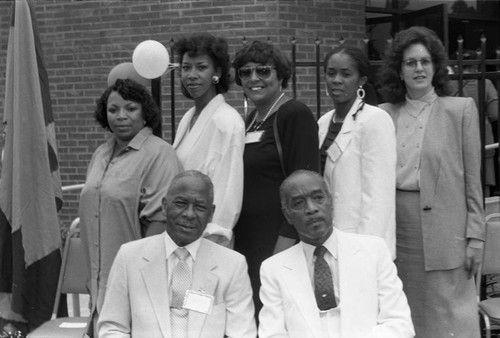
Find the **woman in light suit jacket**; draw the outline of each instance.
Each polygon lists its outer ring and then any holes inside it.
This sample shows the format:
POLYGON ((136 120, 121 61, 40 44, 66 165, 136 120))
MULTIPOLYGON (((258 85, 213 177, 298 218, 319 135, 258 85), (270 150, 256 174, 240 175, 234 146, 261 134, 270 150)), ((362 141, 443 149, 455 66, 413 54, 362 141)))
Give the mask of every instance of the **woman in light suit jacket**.
POLYGON ((364 103, 365 93, 363 87, 367 80, 369 69, 369 62, 364 52, 359 48, 348 46, 340 46, 328 53, 324 64, 327 92, 336 108, 323 115, 319 121, 319 138, 322 172, 332 192, 334 223, 337 228, 349 232, 374 235, 384 238, 390 249, 393 260, 395 256, 395 182, 396 146, 394 125, 389 115, 380 108, 364 103))
POLYGON ((174 48, 180 63, 181 92, 188 98, 194 100, 194 107, 190 108, 180 121, 173 146, 182 165, 185 170, 198 170, 210 177, 214 185, 214 203, 217 207, 212 220, 204 231, 204 237, 224 246, 232 247, 233 229, 239 217, 243 198, 243 156, 245 137, 244 122, 236 110, 226 102, 223 94, 227 92, 230 86, 230 67, 227 40, 205 33, 195 33, 177 41, 174 48))
POLYGON ((412 27, 399 33, 389 48, 381 77, 384 96, 389 103, 382 106, 393 118, 396 128, 398 162, 396 172, 397 267, 411 310, 417 337, 456 337, 470 338, 479 337, 475 289, 473 277, 480 263, 484 238, 484 225, 480 171, 480 141, 478 115, 473 100, 469 98, 448 97, 447 60, 442 43, 434 32, 424 27, 412 27))

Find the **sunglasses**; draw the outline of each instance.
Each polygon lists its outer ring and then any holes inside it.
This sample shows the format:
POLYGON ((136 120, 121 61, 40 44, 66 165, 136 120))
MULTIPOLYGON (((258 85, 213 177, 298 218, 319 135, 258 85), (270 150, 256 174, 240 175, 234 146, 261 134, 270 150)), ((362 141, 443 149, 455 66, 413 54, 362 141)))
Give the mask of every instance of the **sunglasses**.
POLYGON ((415 69, 417 66, 419 62, 423 68, 428 68, 432 66, 432 60, 428 58, 423 58, 421 59, 407 59, 403 60, 403 65, 408 68, 415 69))
POLYGON ((255 71, 256 76, 260 78, 261 79, 266 79, 270 77, 272 69, 276 69, 277 68, 267 65, 258 65, 260 66, 252 67, 245 67, 239 68, 238 73, 240 79, 246 80, 250 78, 251 78, 253 72, 255 71))

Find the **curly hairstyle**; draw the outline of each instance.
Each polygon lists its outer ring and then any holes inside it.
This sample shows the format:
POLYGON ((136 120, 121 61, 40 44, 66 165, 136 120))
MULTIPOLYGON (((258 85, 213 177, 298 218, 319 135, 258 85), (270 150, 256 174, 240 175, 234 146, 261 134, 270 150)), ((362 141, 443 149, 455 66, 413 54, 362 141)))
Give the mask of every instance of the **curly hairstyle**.
POLYGON ((441 41, 434 31, 425 27, 418 26, 414 26, 399 32, 396 36, 392 44, 388 46, 385 57, 385 61, 379 75, 381 92, 385 100, 390 103, 395 104, 405 101, 407 90, 404 82, 400 79, 400 75, 404 53, 407 48, 414 44, 421 44, 426 47, 431 56, 434 67, 434 75, 432 80, 432 84, 438 96, 447 96, 452 92, 449 84, 447 64, 448 59, 445 50, 441 41))
MULTIPOLYGON (((186 53, 191 57, 202 55, 208 55, 214 64, 215 68, 219 68, 221 72, 221 76, 218 83, 215 86, 217 94, 226 93, 230 87, 231 79, 229 71, 230 71, 230 60, 228 52, 228 43, 224 38, 216 37, 208 33, 195 33, 189 37, 181 39, 174 44, 174 50, 179 59, 179 63, 182 64, 183 58, 186 53)), ((190 99, 193 99, 182 83, 181 84, 181 89, 184 96, 190 99)))
POLYGON ((280 86, 284 89, 287 88, 288 82, 292 74, 291 63, 287 57, 278 49, 270 43, 259 41, 253 41, 236 53, 233 63, 233 67, 235 68, 235 80, 237 84, 241 86, 241 80, 238 74, 238 69, 247 63, 252 62, 262 64, 266 64, 270 61, 275 65, 278 79, 282 81, 280 86))
POLYGON ((370 64, 365 52, 358 47, 350 46, 338 46, 332 50, 327 53, 324 59, 324 71, 326 72, 329 60, 332 56, 336 54, 343 53, 349 56, 354 62, 359 73, 360 77, 366 76, 367 77, 369 76, 370 68, 370 64))
POLYGON ((109 96, 112 92, 117 92, 125 100, 133 101, 141 104, 143 117, 146 123, 145 124, 153 129, 157 127, 161 121, 161 113, 159 108, 145 87, 131 79, 117 79, 115 83, 107 88, 97 101, 97 106, 93 116, 96 120, 103 128, 112 132, 109 126, 107 118, 107 103, 109 96))

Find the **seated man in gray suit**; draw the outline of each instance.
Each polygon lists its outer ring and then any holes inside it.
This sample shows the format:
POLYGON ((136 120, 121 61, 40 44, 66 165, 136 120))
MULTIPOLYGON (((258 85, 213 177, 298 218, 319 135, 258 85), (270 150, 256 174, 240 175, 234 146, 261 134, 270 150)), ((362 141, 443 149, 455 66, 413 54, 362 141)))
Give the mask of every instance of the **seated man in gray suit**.
POLYGON ((169 338, 216 337, 256 338, 256 331, 252 293, 245 258, 236 252, 218 245, 201 237, 205 228, 210 221, 215 207, 213 203, 213 186, 209 177, 197 171, 186 171, 175 177, 162 204, 166 219, 166 233, 123 244, 119 251, 111 269, 104 303, 98 322, 99 337, 169 338))
POLYGON ((383 239, 372 236, 347 233, 334 229, 333 221, 332 197, 322 177, 315 172, 300 170, 291 174, 282 184, 280 190, 282 207, 285 217, 296 229, 301 240, 298 244, 264 261, 261 267, 261 285, 260 296, 264 306, 259 315, 259 337, 336 338, 409 338, 414 336, 414 329, 411 321, 410 310, 388 248, 383 239))

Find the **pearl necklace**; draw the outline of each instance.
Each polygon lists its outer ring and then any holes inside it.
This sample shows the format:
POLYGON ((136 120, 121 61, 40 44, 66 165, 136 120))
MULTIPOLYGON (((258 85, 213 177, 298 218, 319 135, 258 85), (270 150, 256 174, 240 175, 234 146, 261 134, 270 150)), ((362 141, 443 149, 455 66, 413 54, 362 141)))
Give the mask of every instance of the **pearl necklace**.
POLYGON ((273 110, 277 104, 281 99, 284 95, 284 93, 282 93, 269 109, 264 117, 261 121, 257 122, 257 115, 258 117, 257 111, 252 121, 248 127, 247 126, 246 132, 249 132, 255 124, 254 130, 258 130, 260 128, 270 115, 273 110))

